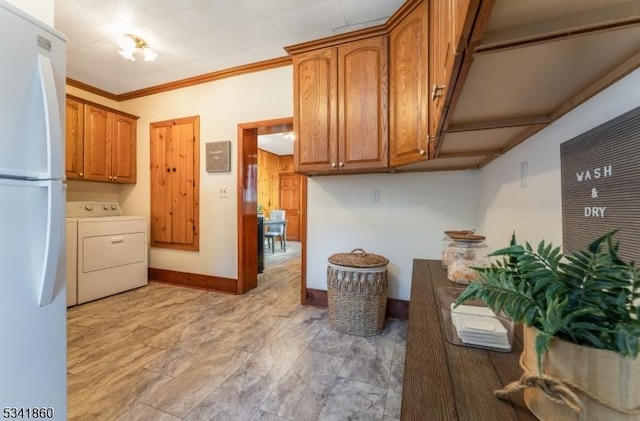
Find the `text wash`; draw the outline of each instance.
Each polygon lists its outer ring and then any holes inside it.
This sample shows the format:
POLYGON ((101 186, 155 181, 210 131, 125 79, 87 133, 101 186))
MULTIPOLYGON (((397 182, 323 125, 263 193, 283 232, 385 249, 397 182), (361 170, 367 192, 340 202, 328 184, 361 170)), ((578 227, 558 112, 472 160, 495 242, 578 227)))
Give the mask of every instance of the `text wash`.
POLYGON ((598 179, 612 176, 612 165, 609 165, 597 168, 592 170, 588 170, 580 172, 576 172, 577 181, 580 182, 584 181, 588 181, 592 179, 598 179))

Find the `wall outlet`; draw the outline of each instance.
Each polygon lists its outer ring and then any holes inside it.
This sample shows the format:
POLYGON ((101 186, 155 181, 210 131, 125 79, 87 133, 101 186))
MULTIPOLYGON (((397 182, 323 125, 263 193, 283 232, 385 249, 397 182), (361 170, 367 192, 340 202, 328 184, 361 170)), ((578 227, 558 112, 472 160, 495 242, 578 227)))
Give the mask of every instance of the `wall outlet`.
POLYGON ((219 193, 218 197, 221 198, 228 198, 228 193, 229 195, 228 188, 229 187, 220 187, 219 189, 219 193))
POLYGON ((371 190, 371 203, 376 204, 378 204, 380 201, 380 190, 374 189, 376 190, 371 190))

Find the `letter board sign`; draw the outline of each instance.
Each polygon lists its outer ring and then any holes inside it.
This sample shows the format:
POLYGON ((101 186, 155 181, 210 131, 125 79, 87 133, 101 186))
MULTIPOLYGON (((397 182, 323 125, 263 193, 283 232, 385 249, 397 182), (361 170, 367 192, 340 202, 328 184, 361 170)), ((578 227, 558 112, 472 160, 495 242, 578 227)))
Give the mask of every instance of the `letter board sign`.
POLYGON ((614 238, 620 242, 620 256, 626 260, 633 260, 640 264, 640 108, 637 108, 587 132, 561 144, 562 211, 563 219, 563 249, 566 254, 585 249, 591 241, 611 230, 619 229, 614 238))
POLYGON ((230 171, 230 141, 219 141, 215 142, 210 142, 206 143, 206 172, 226 172, 230 171))

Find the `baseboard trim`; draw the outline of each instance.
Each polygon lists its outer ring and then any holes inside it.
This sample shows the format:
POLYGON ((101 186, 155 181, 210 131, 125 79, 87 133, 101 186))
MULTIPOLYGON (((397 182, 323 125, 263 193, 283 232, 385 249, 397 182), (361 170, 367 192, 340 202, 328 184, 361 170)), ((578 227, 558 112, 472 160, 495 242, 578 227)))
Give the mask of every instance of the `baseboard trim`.
POLYGON ((148 279, 152 281, 168 284, 225 293, 237 294, 237 280, 235 279, 199 274, 152 268, 148 268, 148 279))
MULTIPOLYGON (((403 320, 408 320, 409 301, 388 298, 387 300, 386 317, 389 318, 403 320)), ((328 299, 326 290, 321 290, 306 288, 305 291, 305 305, 328 308, 328 299)))

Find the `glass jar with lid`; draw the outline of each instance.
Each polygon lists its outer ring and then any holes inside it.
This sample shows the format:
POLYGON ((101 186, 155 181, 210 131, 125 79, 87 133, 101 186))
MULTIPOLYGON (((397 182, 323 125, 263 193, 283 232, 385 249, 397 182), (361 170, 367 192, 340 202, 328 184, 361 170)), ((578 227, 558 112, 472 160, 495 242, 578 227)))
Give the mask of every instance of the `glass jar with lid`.
POLYGON ((441 260, 443 269, 447 269, 447 264, 448 258, 447 253, 449 248, 453 241, 451 236, 465 236, 473 234, 475 230, 450 230, 444 231, 444 236, 442 239, 442 256, 441 260))
POLYGON ((447 275, 449 280, 458 284, 467 285, 472 281, 477 280, 479 277, 473 267, 486 267, 491 263, 488 255, 490 251, 485 242, 485 236, 472 234, 464 235, 450 234, 452 242, 448 249, 447 256, 447 275))

